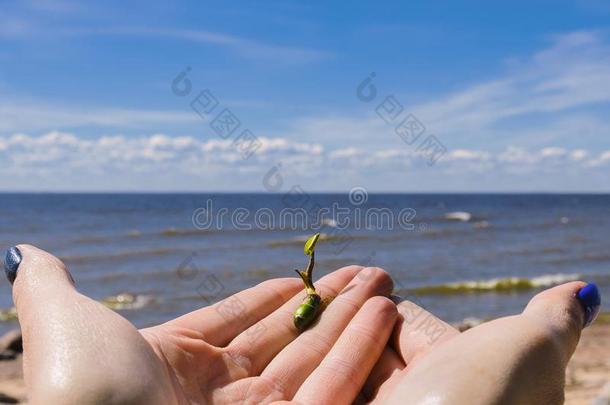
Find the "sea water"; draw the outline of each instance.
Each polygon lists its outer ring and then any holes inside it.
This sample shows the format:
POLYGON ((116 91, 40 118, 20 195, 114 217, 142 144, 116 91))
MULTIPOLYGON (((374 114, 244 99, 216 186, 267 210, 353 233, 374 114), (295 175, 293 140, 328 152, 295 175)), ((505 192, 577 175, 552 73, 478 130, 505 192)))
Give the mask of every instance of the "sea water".
MULTIPOLYGON (((79 290, 90 297, 115 303, 112 307, 140 327, 159 323, 217 301, 233 293, 273 277, 295 277, 294 270, 307 264, 301 245, 315 231, 323 232, 317 248, 316 278, 348 264, 384 267, 394 278, 397 292, 453 323, 467 317, 489 318, 518 312, 537 291, 575 278, 598 282, 604 296, 610 296, 610 195, 565 194, 369 194, 358 200, 343 194, 0 194, 0 247, 4 249, 22 242, 41 247, 62 259, 72 272, 79 290), (307 214, 306 222, 294 209, 298 208, 307 214)), ((0 282, 0 307, 7 311, 13 304, 7 280, 0 282)), ((0 322, 0 332, 16 326, 15 321, 0 322)))

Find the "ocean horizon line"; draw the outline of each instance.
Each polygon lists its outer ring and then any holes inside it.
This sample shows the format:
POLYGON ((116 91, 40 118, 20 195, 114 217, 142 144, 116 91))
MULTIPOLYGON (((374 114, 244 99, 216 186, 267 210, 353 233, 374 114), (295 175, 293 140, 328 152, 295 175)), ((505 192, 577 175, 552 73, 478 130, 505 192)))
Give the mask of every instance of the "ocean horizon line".
MULTIPOLYGON (((218 190, 200 191, 173 191, 135 190, 131 191, 119 190, 97 190, 91 191, 85 190, 35 191, 20 190, 16 191, 10 190, 0 190, 0 195, 113 195, 208 195, 212 194, 223 195, 284 195, 290 192, 289 190, 284 192, 260 191, 251 191, 247 190, 233 191, 222 191, 218 190)), ((378 191, 366 189, 368 195, 440 195, 524 195, 532 196, 541 195, 567 195, 582 196, 599 195, 601 196, 610 195, 610 191, 529 191, 525 190, 505 191, 378 191)), ((350 190, 340 191, 309 191, 308 189, 307 194, 316 195, 345 195, 349 194, 350 190)))

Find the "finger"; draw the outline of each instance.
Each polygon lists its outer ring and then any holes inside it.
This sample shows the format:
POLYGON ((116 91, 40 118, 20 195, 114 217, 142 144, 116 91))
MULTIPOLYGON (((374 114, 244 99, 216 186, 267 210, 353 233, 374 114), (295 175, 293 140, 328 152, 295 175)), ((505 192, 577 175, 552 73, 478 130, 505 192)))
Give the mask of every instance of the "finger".
POLYGON ((459 331, 455 328, 427 311, 418 305, 408 300, 404 300, 397 305, 399 315, 399 321, 393 335, 392 344, 396 351, 407 366, 433 349, 444 342, 458 335, 459 331))
POLYGON ((579 280, 554 287, 537 294, 528 304, 523 313, 526 317, 534 319, 540 324, 550 329, 552 334, 562 343, 564 361, 567 362, 573 353, 579 340, 582 328, 593 320, 592 318, 586 319, 587 314, 592 317, 599 310, 600 298, 597 288, 593 283, 589 285, 579 280), (578 297, 581 290, 592 292, 592 299, 590 303, 584 303, 578 297), (586 310, 587 304, 590 309, 586 310))
POLYGON ((396 307, 392 301, 383 297, 375 297, 368 300, 353 318, 330 351, 320 364, 304 382, 297 392, 294 398, 297 402, 323 404, 352 403, 356 397, 370 372, 383 350, 392 331, 397 315, 396 307))
POLYGON ((391 379, 400 379, 399 373, 406 372, 418 363, 418 361, 435 348, 456 336, 460 333, 457 329, 433 315, 418 305, 408 300, 399 300, 397 307, 399 314, 397 322, 391 338, 391 347, 387 348, 375 366, 364 386, 363 395, 369 400, 382 398, 390 385, 386 383, 391 379), (383 393, 378 391, 384 385, 383 393))
POLYGON ((381 385, 398 372, 404 369, 405 365, 400 356, 396 353, 392 347, 386 346, 369 375, 362 390, 363 401, 367 402, 374 399, 381 385))
MULTIPOLYGON (((228 348, 231 353, 235 354, 232 358, 240 358, 247 371, 247 375, 254 376, 259 374, 271 360, 279 352, 299 335, 299 331, 293 325, 293 313, 305 296, 305 292, 303 291, 294 296, 274 312, 257 324, 251 327, 235 338, 228 348)), ((359 266, 348 266, 331 273, 325 276, 314 284, 318 292, 322 297, 335 296, 352 280, 356 277, 363 268, 359 266)), ((300 288, 303 289, 303 284, 300 280, 300 288)))
POLYGON ((295 278, 281 278, 265 281, 256 286, 228 297, 211 306, 194 311, 168 322, 168 324, 197 331, 202 334, 207 342, 216 346, 225 346, 236 336, 270 314, 303 289, 303 282, 295 278))
POLYGON ((350 282, 321 315, 318 323, 301 334, 287 346, 270 362, 261 375, 277 382, 284 388, 286 397, 290 397, 307 377, 323 359, 330 350, 350 321, 365 303, 372 297, 380 295, 385 297, 391 293, 393 284, 389 275, 383 269, 370 267, 362 270, 359 276, 353 278, 350 282))
POLYGON ((29 245, 20 245, 8 250, 5 268, 9 280, 13 280, 13 295, 23 336, 24 356, 24 374, 31 403, 62 403, 68 397, 77 404, 78 390, 87 390, 89 395, 110 391, 118 398, 122 398, 119 387, 125 386, 124 381, 134 375, 142 375, 141 382, 148 378, 157 378, 160 383, 153 388, 136 383, 131 385, 132 392, 123 394, 156 404, 155 396, 167 399, 161 392, 170 392, 170 387, 163 384, 164 372, 153 350, 129 322, 101 304, 78 293, 74 287, 73 280, 65 266, 60 260, 46 252, 29 245))

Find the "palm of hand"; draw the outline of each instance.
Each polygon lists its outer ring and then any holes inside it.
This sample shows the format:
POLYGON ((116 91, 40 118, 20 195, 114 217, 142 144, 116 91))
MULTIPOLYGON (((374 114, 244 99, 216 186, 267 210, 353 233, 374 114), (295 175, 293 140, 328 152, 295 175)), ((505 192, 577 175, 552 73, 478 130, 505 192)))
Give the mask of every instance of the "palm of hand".
MULTIPOLYGON (((303 384, 329 351, 332 344, 330 340, 337 340, 342 331, 339 324, 325 342, 317 325, 300 336, 291 325, 291 311, 304 295, 298 295, 284 304, 274 315, 244 328, 233 323, 232 316, 243 319, 244 313, 234 313, 235 309, 244 310, 241 300, 249 298, 255 288, 213 306, 197 311, 202 319, 208 319, 207 334, 183 326, 193 314, 157 327, 141 330, 142 334, 168 367, 178 402, 199 403, 266 403, 293 399, 304 401, 308 399, 317 403, 338 403, 338 396, 324 395, 325 389, 319 384, 303 384), (283 325, 280 333, 271 333, 264 342, 256 342, 267 330, 266 324, 283 325), (287 350, 282 350, 275 358, 269 359, 275 351, 264 349, 275 340, 278 347, 288 342, 287 350), (235 328, 244 330, 229 342, 228 336, 235 335, 235 328), (313 349, 298 347, 305 344, 314 345, 313 349)), ((393 324, 386 323, 379 339, 374 339, 375 355, 368 355, 368 365, 343 360, 335 371, 348 373, 345 381, 337 386, 357 394, 357 398, 343 397, 345 402, 375 402, 393 396, 409 373, 421 358, 444 342, 459 334, 457 330, 411 302, 405 301, 400 304, 401 321, 394 332, 394 338, 390 345, 383 347, 393 324), (357 373, 356 368, 372 371, 357 373), (373 368, 371 360, 378 360, 373 368)), ((293 283, 287 280, 273 280, 255 289, 262 291, 261 287, 271 291, 280 283, 293 283)), ((332 374, 333 366, 328 366, 327 374, 332 374)), ((343 314, 344 321, 349 321, 348 314, 343 314)), ((329 380, 322 378, 323 386, 329 380)), ((346 350, 357 349, 345 346, 346 350)), ((358 284, 351 282, 351 288, 358 284)), ((336 389, 328 392, 338 393, 336 389)))
POLYGON ((300 334, 292 324, 292 313, 303 299, 302 283, 295 279, 275 279, 239 293, 212 306, 204 308, 159 326, 139 331, 166 370, 164 385, 174 391, 163 397, 171 397, 178 402, 197 403, 266 403, 284 400, 312 403, 335 402, 340 396, 348 403, 355 399, 367 377, 384 348, 393 328, 397 314, 395 305, 389 299, 378 296, 391 294, 392 283, 387 273, 379 269, 350 266, 323 277, 316 285, 323 297, 337 295, 314 326, 300 334))

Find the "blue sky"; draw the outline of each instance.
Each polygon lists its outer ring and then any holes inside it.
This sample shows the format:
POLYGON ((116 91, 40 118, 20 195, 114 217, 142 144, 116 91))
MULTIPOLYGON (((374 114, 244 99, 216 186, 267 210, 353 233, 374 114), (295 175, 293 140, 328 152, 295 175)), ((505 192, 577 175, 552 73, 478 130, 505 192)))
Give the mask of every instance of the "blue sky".
POLYGON ((610 191, 610 5, 602 0, 518 2, 303 2, 132 2, 0 1, 0 174, 0 190, 69 191, 266 191, 264 176, 278 166, 284 190, 296 185, 311 191, 344 191, 359 185, 373 191, 610 191), (191 107, 192 100, 205 89, 216 98, 218 106, 202 119, 191 107), (241 122, 233 134, 216 133, 211 123, 226 108, 241 122), (396 133, 396 126, 409 116, 417 119, 421 134, 407 142, 396 133), (376 98, 366 103, 357 97, 357 88, 373 71, 376 98), (191 92, 181 97, 172 92, 173 79, 187 67, 191 92), (390 105, 403 112, 388 120, 390 105), (436 149, 430 149, 429 139, 437 140, 436 149))

